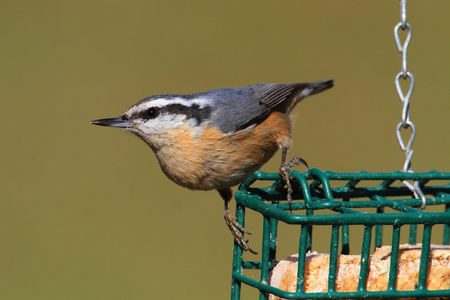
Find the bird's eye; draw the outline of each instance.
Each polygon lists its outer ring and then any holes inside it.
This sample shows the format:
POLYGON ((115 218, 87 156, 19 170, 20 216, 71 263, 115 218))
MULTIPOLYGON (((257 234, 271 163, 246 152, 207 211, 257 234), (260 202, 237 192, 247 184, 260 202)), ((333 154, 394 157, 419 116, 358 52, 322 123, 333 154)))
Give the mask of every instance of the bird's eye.
POLYGON ((159 108, 155 107, 151 107, 149 108, 145 111, 145 115, 148 119, 152 119, 156 117, 159 113, 159 108))

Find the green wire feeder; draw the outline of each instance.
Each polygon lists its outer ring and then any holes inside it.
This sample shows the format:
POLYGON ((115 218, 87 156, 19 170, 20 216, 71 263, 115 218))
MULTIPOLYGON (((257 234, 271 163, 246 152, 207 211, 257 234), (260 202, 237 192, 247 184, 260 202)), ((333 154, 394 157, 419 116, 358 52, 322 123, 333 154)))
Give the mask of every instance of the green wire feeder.
POLYGON ((245 207, 258 212, 263 216, 263 231, 261 252, 261 261, 243 261, 243 251, 235 244, 234 248, 231 299, 240 299, 242 283, 260 290, 260 299, 267 299, 269 293, 287 299, 327 299, 360 298, 400 298, 411 297, 424 299, 430 297, 450 297, 450 290, 427 290, 426 285, 428 260, 433 225, 443 224, 442 245, 450 245, 450 174, 433 171, 425 173, 407 173, 399 171, 391 173, 371 173, 363 171, 356 173, 337 173, 312 169, 304 174, 294 170, 292 174, 298 183, 293 193, 292 214, 286 199, 286 190, 279 174, 273 173, 256 172, 242 183, 235 196, 237 202, 236 217, 241 226, 245 226, 245 207), (299 225, 297 292, 287 292, 268 285, 270 273, 277 263, 277 228, 280 221, 293 226, 299 225), (328 285, 328 291, 323 293, 304 293, 305 258, 314 237, 313 228, 318 225, 331 227, 328 285), (416 243, 418 225, 423 225, 422 248, 417 289, 408 291, 395 290, 400 239, 400 230, 405 226, 409 227, 409 244, 416 243), (339 241, 342 246, 340 254, 349 254, 350 227, 354 225, 365 225, 362 238, 360 276, 357 292, 337 292, 335 288, 339 241), (386 291, 367 291, 366 286, 370 251, 371 247, 382 247, 383 226, 392 226, 392 237, 388 287, 386 291), (414 198, 410 189, 400 182, 405 180, 417 182, 426 199, 427 209, 436 206, 433 210, 442 212, 429 212, 418 209, 422 204, 421 199, 414 198), (244 269, 252 269, 261 271, 259 281, 244 275, 244 269), (255 181, 268 181, 268 187, 251 187, 255 181), (359 186, 364 182, 370 183, 369 187, 359 186), (437 183, 442 185, 430 185, 437 183))

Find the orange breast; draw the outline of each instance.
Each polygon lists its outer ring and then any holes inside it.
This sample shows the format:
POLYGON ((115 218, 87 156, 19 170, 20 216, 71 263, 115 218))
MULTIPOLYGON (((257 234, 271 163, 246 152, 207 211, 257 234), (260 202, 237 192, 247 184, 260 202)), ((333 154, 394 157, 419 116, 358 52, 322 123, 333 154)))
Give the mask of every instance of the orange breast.
POLYGON ((165 144, 155 152, 164 173, 177 184, 191 189, 206 190, 230 187, 240 183, 253 172, 257 170, 273 156, 281 144, 289 148, 291 142, 290 135, 290 120, 286 115, 280 112, 273 112, 266 120, 252 129, 246 129, 234 134, 223 135, 217 128, 206 128, 201 135, 195 138, 188 125, 184 125, 164 136, 165 144))

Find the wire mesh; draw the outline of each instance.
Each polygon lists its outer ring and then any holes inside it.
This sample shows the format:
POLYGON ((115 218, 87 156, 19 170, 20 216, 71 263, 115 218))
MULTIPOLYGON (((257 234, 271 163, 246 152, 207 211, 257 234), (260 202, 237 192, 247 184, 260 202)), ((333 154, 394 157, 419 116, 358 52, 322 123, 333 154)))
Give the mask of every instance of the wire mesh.
POLYGON ((426 284, 428 260, 433 226, 439 225, 443 227, 442 245, 450 245, 450 174, 433 171, 425 173, 408 173, 399 171, 391 173, 371 173, 363 171, 356 173, 337 173, 312 169, 305 173, 291 171, 297 185, 293 194, 292 212, 289 211, 289 205, 286 201, 286 191, 279 174, 273 173, 256 172, 241 185, 235 196, 237 203, 236 218, 241 225, 245 225, 245 209, 248 208, 261 214, 263 218, 261 261, 244 261, 242 251, 236 244, 234 248, 232 284, 232 299, 240 299, 241 283, 260 290, 260 299, 267 299, 269 293, 287 299, 332 299, 355 298, 396 298, 413 297, 417 298, 450 297, 450 290, 427 290, 426 284), (298 251, 297 292, 287 292, 269 285, 270 272, 277 263, 277 237, 279 222, 299 227, 298 251), (323 293, 308 293, 304 291, 305 265, 305 258, 314 238, 313 229, 319 226, 330 226, 331 231, 329 259, 328 290, 323 293), (422 248, 419 275, 416 289, 407 291, 396 290, 397 267, 400 244, 400 234, 405 228, 409 228, 409 243, 413 244, 418 242, 417 235, 421 236, 422 248), (358 290, 353 292, 338 292, 335 288, 338 255, 349 254, 351 229, 355 226, 364 227, 361 246, 358 250, 361 260, 358 290), (392 237, 389 243, 392 248, 387 291, 367 291, 366 286, 369 263, 370 249, 382 246, 383 238, 386 228, 392 229, 392 237), (421 210, 422 200, 415 198, 411 190, 401 183, 405 180, 417 181, 425 196, 427 211, 421 210), (261 272, 259 281, 244 275, 244 269, 253 269, 261 272), (268 183, 265 187, 252 187, 256 181, 268 183))

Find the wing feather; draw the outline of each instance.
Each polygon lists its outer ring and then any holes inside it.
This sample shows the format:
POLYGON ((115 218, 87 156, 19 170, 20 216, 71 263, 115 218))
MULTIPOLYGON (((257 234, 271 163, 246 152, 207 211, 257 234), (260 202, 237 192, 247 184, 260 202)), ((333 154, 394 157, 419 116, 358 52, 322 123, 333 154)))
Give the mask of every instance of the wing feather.
POLYGON ((298 87, 303 84, 289 84, 285 85, 281 84, 266 84, 257 92, 260 96, 259 102, 271 108, 275 107, 281 103, 287 100, 288 96, 298 87))
POLYGON ((216 109, 213 114, 212 125, 218 127, 225 133, 235 132, 260 123, 266 119, 272 111, 277 110, 287 113, 291 111, 295 104, 305 97, 318 93, 333 86, 333 80, 319 81, 321 82, 309 83, 279 84, 258 84, 240 88, 223 89, 207 92, 204 96, 213 97, 216 103, 216 109))

